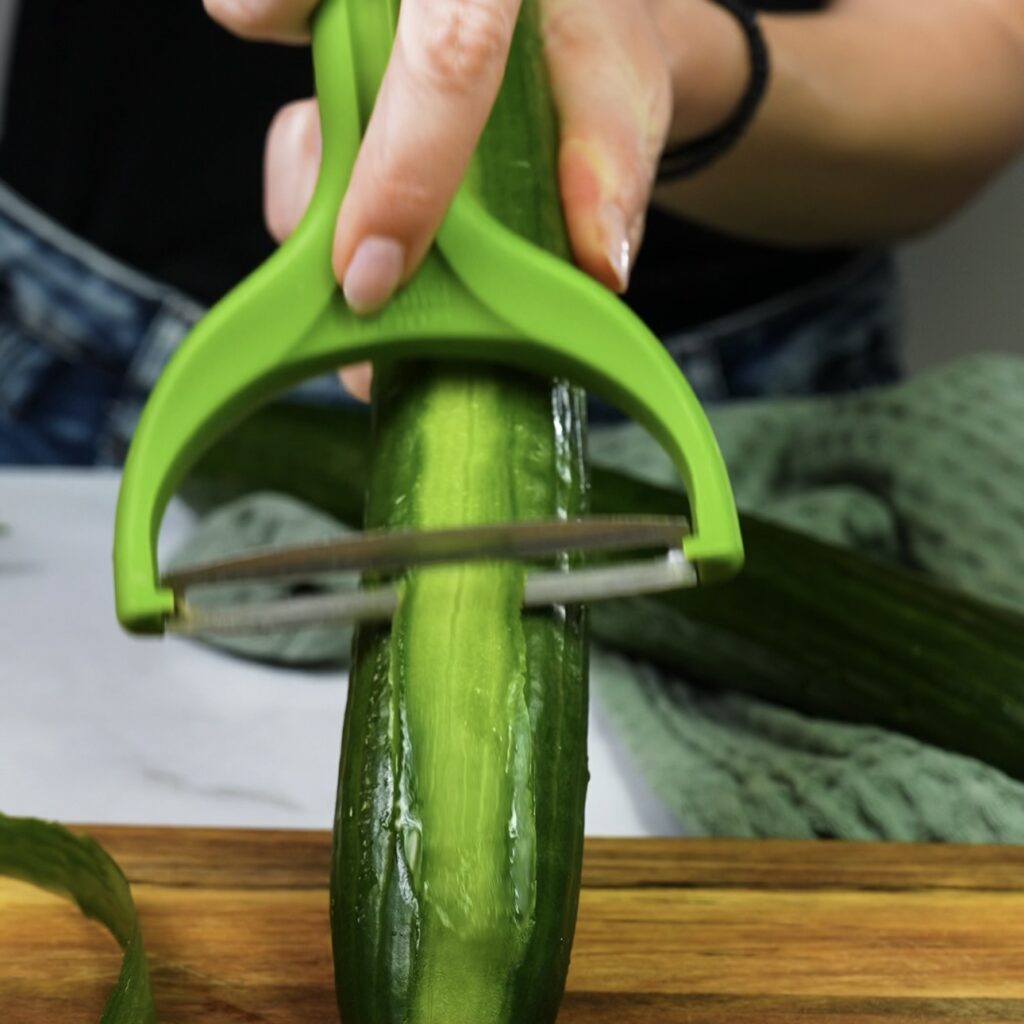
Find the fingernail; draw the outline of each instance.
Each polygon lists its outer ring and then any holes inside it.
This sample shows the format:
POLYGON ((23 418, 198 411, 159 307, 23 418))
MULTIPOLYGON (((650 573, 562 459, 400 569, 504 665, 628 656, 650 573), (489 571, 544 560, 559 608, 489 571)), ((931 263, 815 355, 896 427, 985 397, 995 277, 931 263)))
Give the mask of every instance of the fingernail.
POLYGON ((346 366, 337 372, 343 386, 348 393, 364 403, 370 400, 372 376, 372 365, 366 362, 346 366))
POLYGON ((400 243, 390 238, 379 236, 369 236, 361 241, 357 247, 344 276, 343 291, 349 305, 356 313, 368 313, 378 309, 385 304, 399 286, 404 269, 404 252, 400 243))
POLYGON ((610 203, 603 207, 600 217, 604 238, 605 252, 618 285, 618 290, 624 293, 628 284, 631 260, 631 247, 627 233, 624 213, 618 205, 610 203))

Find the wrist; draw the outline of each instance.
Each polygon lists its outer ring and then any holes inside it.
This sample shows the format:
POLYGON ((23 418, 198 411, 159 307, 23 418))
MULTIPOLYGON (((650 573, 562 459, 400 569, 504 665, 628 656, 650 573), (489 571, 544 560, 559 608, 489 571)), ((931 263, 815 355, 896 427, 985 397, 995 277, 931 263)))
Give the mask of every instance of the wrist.
POLYGON ((749 47, 743 29, 733 14, 710 0, 650 0, 669 65, 673 91, 673 112, 665 148, 670 150, 709 135, 728 122, 742 101, 750 82, 751 73, 749 47))

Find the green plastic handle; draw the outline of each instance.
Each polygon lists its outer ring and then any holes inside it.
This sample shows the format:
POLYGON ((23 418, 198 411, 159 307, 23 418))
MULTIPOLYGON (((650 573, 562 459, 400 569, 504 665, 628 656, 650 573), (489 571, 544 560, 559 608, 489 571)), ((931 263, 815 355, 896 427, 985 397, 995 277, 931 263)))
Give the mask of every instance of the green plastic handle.
POLYGON ((728 577, 742 567, 743 549, 731 488, 715 438, 691 388, 661 344, 623 303, 586 275, 508 230, 478 204, 465 187, 459 192, 420 271, 379 314, 363 318, 351 313, 333 276, 330 257, 336 217, 393 42, 396 13, 395 3, 324 0, 313 22, 313 57, 323 136, 322 168, 310 209, 291 239, 197 323, 161 375, 142 414, 126 461, 118 503, 114 543, 115 607, 122 626, 136 633, 160 633, 174 608, 174 595, 160 584, 155 551, 159 526, 173 491, 209 445, 258 405, 307 378, 360 360, 393 356, 497 362, 573 379, 616 405, 646 427, 670 454, 688 492, 693 531, 682 546, 705 582, 728 577))

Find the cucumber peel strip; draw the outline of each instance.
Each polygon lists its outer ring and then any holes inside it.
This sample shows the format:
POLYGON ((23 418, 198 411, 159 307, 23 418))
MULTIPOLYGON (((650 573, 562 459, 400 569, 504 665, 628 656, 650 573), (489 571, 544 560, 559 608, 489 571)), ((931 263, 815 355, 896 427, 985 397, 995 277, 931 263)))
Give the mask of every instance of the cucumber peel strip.
POLYGON ((20 880, 72 900, 84 915, 101 923, 109 930, 122 948, 124 954, 118 979, 105 1005, 100 1024, 153 1024, 155 1013, 148 968, 140 929, 128 881, 119 867, 99 843, 87 836, 74 834, 58 824, 31 818, 9 817, 0 813, 0 874, 20 880))

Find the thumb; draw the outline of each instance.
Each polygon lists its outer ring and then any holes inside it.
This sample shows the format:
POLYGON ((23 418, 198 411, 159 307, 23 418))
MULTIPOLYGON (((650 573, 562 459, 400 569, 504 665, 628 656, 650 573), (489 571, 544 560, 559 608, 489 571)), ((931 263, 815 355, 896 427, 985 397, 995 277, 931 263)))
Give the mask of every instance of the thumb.
POLYGON ((280 243, 292 233, 305 213, 315 190, 321 155, 321 138, 317 102, 310 98, 287 105, 277 113, 268 131, 264 159, 264 217, 269 233, 280 243))
POLYGON ((542 0, 542 31, 554 98, 560 121, 559 180, 567 226, 576 261, 583 269, 615 291, 624 291, 642 235, 646 210, 671 114, 671 79, 655 27, 643 4, 624 4, 619 0, 542 0))

